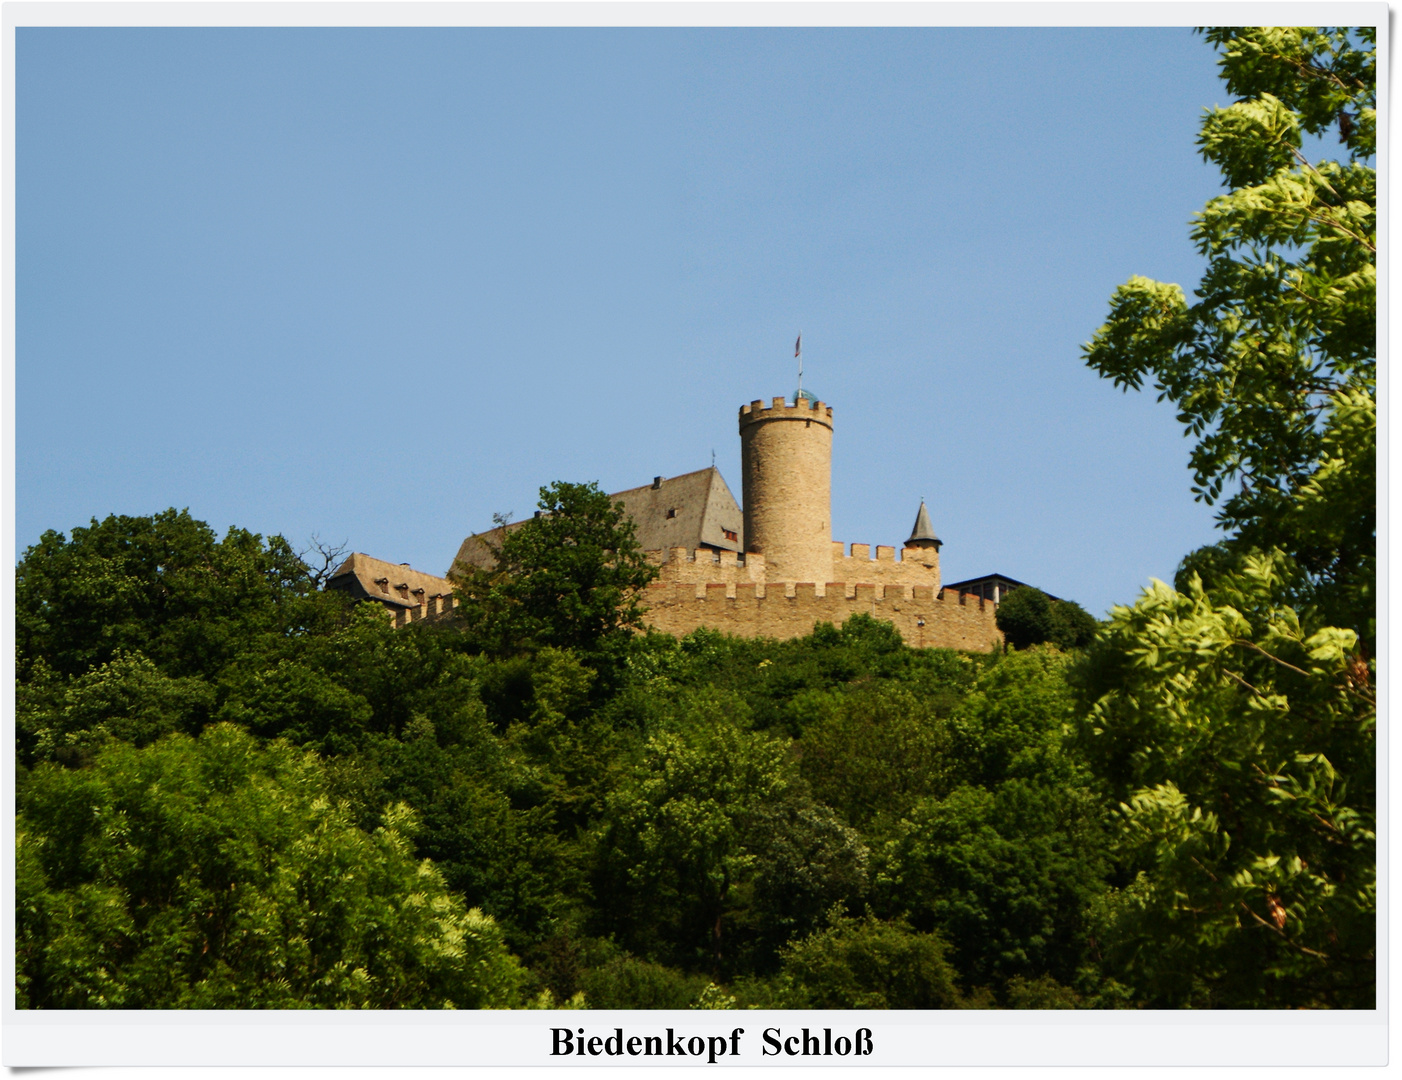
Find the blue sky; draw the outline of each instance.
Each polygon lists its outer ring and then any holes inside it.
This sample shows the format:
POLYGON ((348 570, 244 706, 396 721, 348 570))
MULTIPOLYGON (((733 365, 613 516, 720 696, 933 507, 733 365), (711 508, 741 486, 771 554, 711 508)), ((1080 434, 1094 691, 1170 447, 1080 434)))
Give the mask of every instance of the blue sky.
POLYGON ((1227 103, 1210 48, 1187 28, 842 30, 17 30, 16 537, 19 552, 50 528, 66 531, 92 517, 184 507, 222 532, 233 524, 305 544, 311 535, 441 574, 465 534, 490 526, 493 511, 528 516, 545 482, 595 480, 611 492, 717 463, 739 498, 738 406, 794 390, 793 337, 804 332, 805 385, 834 405, 834 539, 899 545, 923 496, 942 540, 946 581, 999 571, 1105 612, 1214 536, 1211 510, 1192 501, 1185 440, 1169 405, 1119 391, 1084 366, 1079 350, 1104 319, 1111 291, 1133 273, 1194 286, 1202 265, 1188 238, 1189 218, 1221 185, 1193 148, 1202 107, 1227 103))

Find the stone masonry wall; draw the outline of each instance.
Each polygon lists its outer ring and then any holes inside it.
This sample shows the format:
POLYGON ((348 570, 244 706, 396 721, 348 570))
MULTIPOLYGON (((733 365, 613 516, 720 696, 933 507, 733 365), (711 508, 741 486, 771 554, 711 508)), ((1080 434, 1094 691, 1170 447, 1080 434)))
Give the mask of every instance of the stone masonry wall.
POLYGON ((804 399, 791 405, 782 397, 775 397, 767 407, 760 399, 740 408, 738 420, 741 445, 743 531, 745 552, 765 555, 773 579, 820 582, 827 576, 831 536, 831 460, 833 429, 833 409, 824 403, 804 399))
POLYGON ((855 543, 850 546, 850 555, 845 555, 842 542, 833 541, 832 546, 832 571, 828 581, 849 583, 848 592, 850 596, 851 583, 921 585, 939 588, 941 583, 937 552, 932 548, 911 547, 902 549, 902 558, 897 562, 894 547, 881 545, 875 547, 876 559, 871 559, 871 545, 855 543))
POLYGON ((786 639, 810 634, 817 621, 840 625, 859 612, 894 624, 908 644, 915 647, 937 647, 986 652, 1001 644, 1003 638, 994 621, 995 604, 969 595, 934 590, 931 586, 883 586, 859 583, 849 589, 844 583, 828 583, 825 594, 820 596, 814 583, 796 583, 792 595, 784 595, 775 583, 762 595, 754 583, 737 584, 731 597, 725 583, 706 585, 702 596, 689 584, 655 583, 647 588, 645 622, 659 630, 680 635, 702 626, 744 637, 761 636, 786 639))
MULTIPOLYGON (((877 560, 867 558, 868 545, 853 544, 851 557, 843 554, 841 544, 833 544, 833 569, 849 568, 860 574, 864 582, 765 582, 765 560, 762 555, 680 548, 647 554, 659 568, 659 579, 646 589, 644 623, 661 631, 682 635, 703 626, 744 637, 762 636, 786 639, 807 635, 818 621, 839 625, 860 612, 892 623, 912 647, 937 647, 987 652, 1003 642, 995 621, 996 604, 976 596, 939 589, 938 568, 921 564, 922 550, 908 549, 905 560, 895 561, 893 548, 877 548, 877 560)), ((419 607, 390 612, 395 627, 449 617, 456 606, 456 597, 433 597, 419 607)))
POLYGON ((666 583, 688 584, 698 590, 709 584, 719 582, 728 586, 728 594, 734 596, 734 586, 744 582, 763 583, 766 579, 766 565, 764 556, 756 554, 743 555, 732 551, 677 547, 661 551, 646 552, 650 562, 659 567, 658 581, 666 583))

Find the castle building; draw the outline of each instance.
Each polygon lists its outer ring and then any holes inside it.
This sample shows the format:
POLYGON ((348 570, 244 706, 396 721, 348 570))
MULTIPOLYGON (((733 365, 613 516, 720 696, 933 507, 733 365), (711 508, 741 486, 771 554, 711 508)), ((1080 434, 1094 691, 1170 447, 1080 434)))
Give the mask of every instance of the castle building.
POLYGON ((326 588, 344 592, 358 600, 375 600, 392 613, 422 608, 426 612, 431 602, 436 609, 442 609, 445 597, 450 603, 454 593, 452 583, 446 579, 414 570, 406 563, 394 564, 359 553, 352 553, 326 582, 326 588))
MULTIPOLYGON (((893 546, 863 544, 834 542, 831 535, 831 471, 833 408, 805 392, 788 399, 755 400, 739 409, 743 498, 739 505, 715 467, 613 494, 635 525, 638 541, 660 572, 643 599, 647 624, 680 635, 703 626, 743 636, 795 637, 809 634, 818 621, 839 625, 858 613, 893 623, 910 645, 987 651, 1002 644, 994 616, 997 599, 1018 582, 1002 577, 970 580, 980 588, 941 588, 939 557, 942 541, 935 535, 924 501, 898 559, 893 546)), ((451 582, 356 553, 338 569, 327 585, 386 605, 396 625, 449 616, 455 603, 451 582)), ((465 538, 454 564, 491 566, 494 529, 465 538)))
MULTIPOLYGON (((611 501, 623 504, 625 513, 634 525, 637 542, 644 551, 667 551, 674 547, 739 552, 743 550, 743 517, 740 507, 718 470, 712 467, 672 478, 657 476, 650 485, 610 494, 611 501)), ((489 545, 499 533, 499 529, 466 537, 453 563, 489 568, 494 561, 489 545)), ((507 531, 520 526, 520 521, 506 526, 507 531)))
MULTIPOLYGON (((996 604, 1006 597, 1009 592, 1026 584, 1010 577, 996 573, 945 585, 947 589, 979 596, 996 604)), ((1061 598, 1046 593, 1049 600, 1057 601, 1061 598)))

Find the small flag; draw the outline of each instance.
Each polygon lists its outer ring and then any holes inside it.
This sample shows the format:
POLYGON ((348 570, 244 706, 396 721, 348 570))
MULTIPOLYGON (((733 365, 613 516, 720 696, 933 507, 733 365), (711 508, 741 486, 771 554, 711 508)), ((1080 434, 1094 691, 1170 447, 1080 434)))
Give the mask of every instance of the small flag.
POLYGON ((795 349, 795 357, 801 356, 801 332, 796 340, 795 349))

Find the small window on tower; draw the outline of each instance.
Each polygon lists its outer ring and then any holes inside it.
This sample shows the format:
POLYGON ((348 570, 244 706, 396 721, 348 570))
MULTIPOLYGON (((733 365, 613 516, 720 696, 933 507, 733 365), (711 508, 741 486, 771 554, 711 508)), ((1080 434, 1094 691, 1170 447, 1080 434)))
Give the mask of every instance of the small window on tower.
POLYGON ((728 541, 734 542, 738 542, 738 537, 737 532, 726 529, 723 529, 723 534, 728 541))
POLYGON ((669 508, 666 513, 667 519, 672 519, 676 517, 676 508, 669 508))

